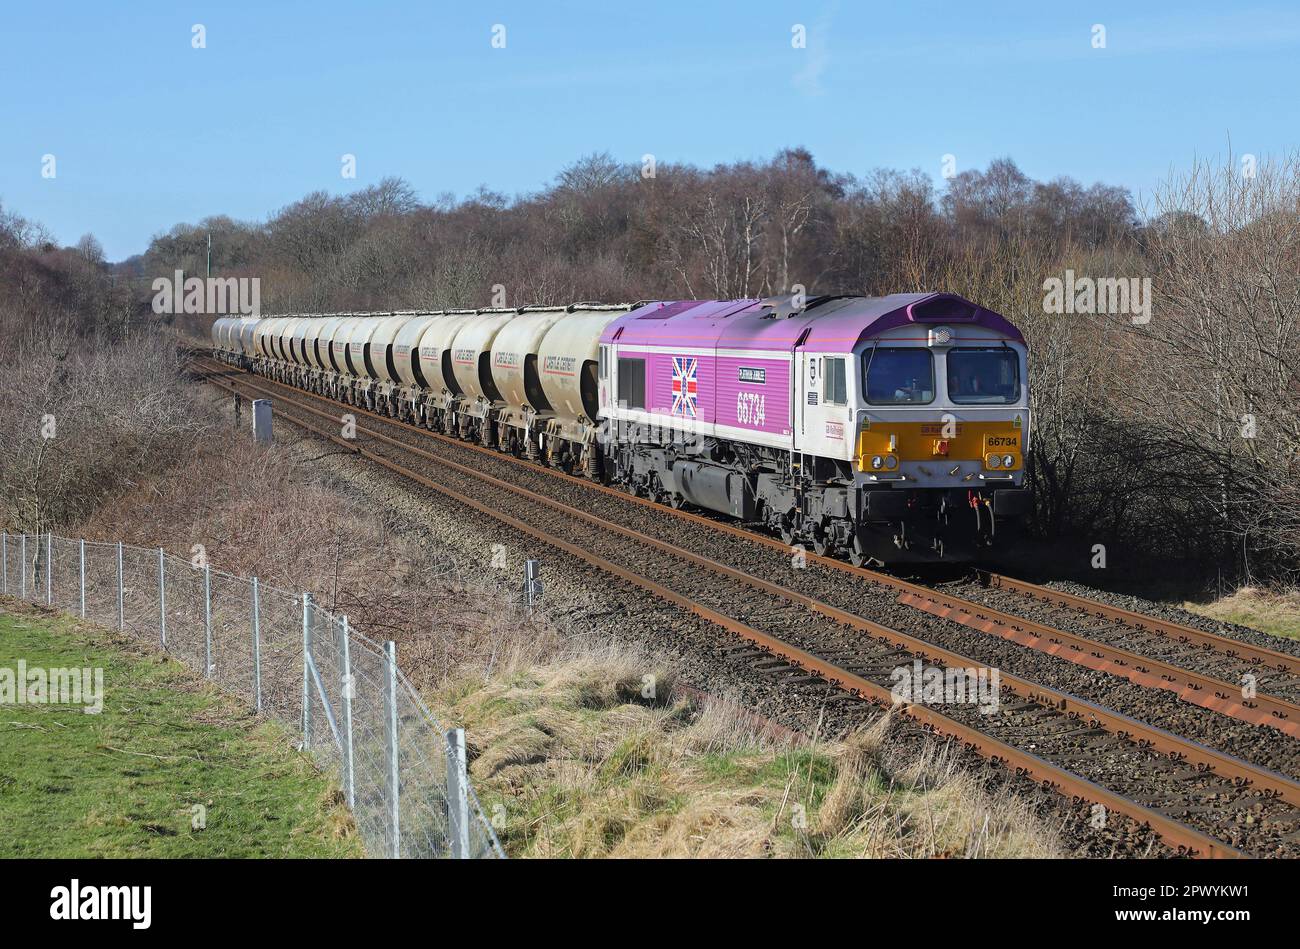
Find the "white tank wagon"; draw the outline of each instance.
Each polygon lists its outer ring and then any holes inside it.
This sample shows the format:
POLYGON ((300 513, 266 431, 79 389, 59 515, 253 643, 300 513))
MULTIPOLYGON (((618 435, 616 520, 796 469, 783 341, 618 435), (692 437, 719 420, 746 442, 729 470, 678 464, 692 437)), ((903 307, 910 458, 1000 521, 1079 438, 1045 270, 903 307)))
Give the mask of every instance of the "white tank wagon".
POLYGON ((431 323, 420 338, 418 343, 419 367, 427 383, 423 409, 424 423, 429 429, 440 429, 451 433, 457 431, 457 416, 463 392, 453 370, 453 345, 456 336, 468 322, 477 318, 477 310, 449 310, 439 319, 431 323))
POLYGON ((272 377, 279 381, 288 383, 295 381, 294 368, 297 362, 294 351, 294 330, 305 321, 302 316, 294 315, 283 320, 273 331, 271 348, 278 358, 272 377))
POLYGON ((325 368, 320 349, 320 335, 322 330, 329 321, 329 317, 311 317, 304 334, 304 342, 306 361, 312 373, 318 373, 325 368))
POLYGON ((564 307, 523 307, 517 315, 498 330, 491 344, 489 365, 492 381, 502 403, 495 413, 497 447, 535 459, 539 454, 539 443, 536 423, 551 416, 551 407, 541 387, 537 363, 537 353, 543 339, 565 313, 564 307))
POLYGON ((350 390, 355 374, 348 356, 348 344, 353 330, 366 318, 355 314, 340 314, 338 319, 322 330, 321 344, 328 342, 328 357, 334 373, 329 379, 325 394, 337 399, 346 401, 344 394, 350 390))
POLYGON ((306 387, 312 392, 323 394, 332 389, 337 374, 335 370, 331 352, 331 342, 334 328, 342 322, 342 318, 336 315, 322 315, 314 319, 304 338, 306 353, 310 366, 306 374, 306 387))
POLYGON ((402 326, 395 335, 392 347, 392 358, 400 383, 395 396, 393 406, 394 414, 404 421, 424 423, 424 398, 430 385, 420 364, 420 339, 434 322, 448 318, 440 311, 419 313, 402 326))
POLYGON ((291 362, 298 367, 309 367, 310 363, 306 350, 306 333, 316 321, 316 317, 309 316, 302 318, 288 329, 289 354, 291 362))
POLYGON ((545 459, 569 470, 585 470, 594 477, 597 473, 599 422, 598 360, 600 336, 610 323, 631 309, 628 305, 575 304, 549 329, 537 350, 540 384, 550 408, 550 415, 545 423, 543 445, 545 459))
POLYGON ((239 318, 227 328, 227 333, 231 351, 239 357, 240 365, 250 366, 253 355, 253 334, 257 324, 262 321, 260 317, 245 316, 239 318))
POLYGON ((256 317, 223 317, 213 322, 212 332, 216 357, 223 362, 242 367, 251 366, 252 352, 252 327, 261 320, 256 317))
POLYGON ((377 381, 367 394, 366 406, 373 410, 382 407, 384 414, 397 415, 398 391, 404 383, 397 367, 394 347, 397 336, 407 324, 418 321, 420 314, 414 311, 395 313, 379 320, 370 341, 370 361, 375 371, 377 381))
POLYGON ((254 337, 258 324, 262 321, 261 318, 248 317, 241 320, 238 330, 238 348, 241 355, 242 364, 247 368, 251 367, 254 356, 254 337))
POLYGON ((391 317, 392 313, 379 313, 361 316, 351 328, 347 338, 345 354, 352 377, 343 397, 344 401, 357 406, 368 406, 373 398, 373 392, 379 378, 372 356, 371 344, 377 330, 385 318, 391 317))
POLYGON ((212 325, 210 331, 214 352, 217 358, 224 362, 233 362, 237 354, 231 344, 231 325, 237 322, 234 318, 222 317, 215 320, 212 325))
POLYGON ((279 355, 272 350, 272 341, 277 328, 285 322, 286 317, 273 317, 259 322, 255 328, 254 337, 254 359, 269 361, 279 359, 279 355))
POLYGON ((299 346, 299 385, 311 391, 320 391, 323 376, 328 365, 321 340, 321 332, 330 321, 328 316, 314 316, 307 319, 295 332, 299 346))
POLYGON ((458 429, 462 435, 476 438, 488 445, 496 444, 494 415, 504 404, 504 400, 496 385, 491 372, 491 350, 498 333, 519 315, 518 309, 480 309, 475 317, 467 320, 456 334, 451 346, 451 360, 454 379, 462 394, 460 403, 456 409, 458 429))

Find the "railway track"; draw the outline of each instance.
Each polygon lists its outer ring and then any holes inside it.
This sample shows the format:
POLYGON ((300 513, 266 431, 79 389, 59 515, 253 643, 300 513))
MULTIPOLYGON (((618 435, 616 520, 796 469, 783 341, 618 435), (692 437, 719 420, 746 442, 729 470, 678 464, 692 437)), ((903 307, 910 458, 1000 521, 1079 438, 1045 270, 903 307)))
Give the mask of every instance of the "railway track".
MULTIPOLYGON (((1269 691, 1275 682, 1286 687, 1290 668, 1300 665, 1300 657, 1110 607, 1063 593, 1057 599, 1070 605, 1076 621, 1082 608, 1102 617, 1117 616, 1127 623, 1070 625, 1068 616, 1050 626, 1021 612, 1013 613, 972 595, 979 591, 973 587, 963 596, 806 551, 806 562, 895 593, 897 603, 1058 659, 1130 682, 1140 688, 1167 691, 1179 700, 1252 725, 1269 725, 1291 738, 1300 738, 1299 681, 1295 690, 1269 691), (1144 652, 1135 652, 1130 637, 1136 628, 1144 633, 1144 652), (1255 687, 1253 696, 1244 687, 1247 674, 1255 687)), ((670 509, 643 498, 629 498, 624 492, 492 450, 351 406, 355 412, 467 452, 475 452, 499 465, 513 465, 534 485, 548 480, 566 483, 576 491, 604 493, 657 512, 653 519, 662 524, 665 517, 700 526, 718 536, 727 536, 789 554, 791 549, 780 540, 705 514, 670 509)), ((1001 589, 1022 591, 1046 600, 1058 592, 1003 577, 987 580, 1001 589)), ((277 391, 307 395, 334 406, 340 403, 263 377, 256 377, 277 391)), ((1296 747, 1293 773, 1300 775, 1300 746, 1296 747)), ((1289 759, 1273 753, 1270 767, 1289 759)), ((645 523, 644 530, 655 530, 654 523, 645 523)))
MULTIPOLYGON (((980 663, 795 590, 738 569, 411 444, 411 435, 440 437, 375 415, 377 421, 406 430, 403 439, 358 426, 367 448, 338 436, 338 403, 258 377, 222 378, 228 370, 214 363, 208 379, 233 391, 242 388, 274 395, 289 420, 416 483, 623 580, 739 636, 773 663, 763 673, 778 677, 787 688, 825 689, 827 683, 881 705, 891 703, 890 671, 917 660, 951 669, 979 667, 980 663), (437 482, 397 458, 436 462, 437 482), (327 420, 335 430, 322 429, 313 419, 327 420)), ((962 743, 1068 795, 1098 803, 1155 829, 1170 846, 1200 855, 1285 855, 1300 851, 1295 838, 1300 819, 1300 787, 1290 779, 1047 686, 1015 676, 1002 675, 1001 715, 983 719, 977 707, 947 707, 947 715, 927 705, 907 704, 903 712, 929 730, 962 743)), ((460 449, 477 447, 446 439, 460 449)))

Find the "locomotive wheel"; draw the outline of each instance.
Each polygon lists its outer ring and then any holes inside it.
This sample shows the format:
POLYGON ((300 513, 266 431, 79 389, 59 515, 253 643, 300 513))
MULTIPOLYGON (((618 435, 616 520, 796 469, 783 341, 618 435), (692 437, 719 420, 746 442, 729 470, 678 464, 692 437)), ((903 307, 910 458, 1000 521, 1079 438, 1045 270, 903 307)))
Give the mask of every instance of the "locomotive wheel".
POLYGON ((855 567, 862 567, 866 565, 869 559, 865 553, 861 549, 861 544, 856 535, 848 549, 848 561, 855 567))
POLYGON ((816 554, 820 556, 827 556, 832 554, 835 549, 835 545, 834 541, 823 533, 818 533, 813 540, 813 548, 816 554))
POLYGON ((686 499, 681 495, 677 493, 669 494, 668 503, 674 510, 680 510, 687 504, 686 499))

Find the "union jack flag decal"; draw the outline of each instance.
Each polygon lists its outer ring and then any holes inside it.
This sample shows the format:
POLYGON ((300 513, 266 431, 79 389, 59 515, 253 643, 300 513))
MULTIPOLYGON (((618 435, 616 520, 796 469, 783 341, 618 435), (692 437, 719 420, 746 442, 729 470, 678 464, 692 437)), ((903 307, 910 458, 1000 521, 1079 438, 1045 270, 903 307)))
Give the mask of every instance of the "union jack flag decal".
POLYGON ((675 357, 673 359, 673 369, 672 386, 673 400, 671 410, 671 415, 692 418, 697 418, 697 405, 698 383, 697 379, 698 359, 694 357, 675 357))

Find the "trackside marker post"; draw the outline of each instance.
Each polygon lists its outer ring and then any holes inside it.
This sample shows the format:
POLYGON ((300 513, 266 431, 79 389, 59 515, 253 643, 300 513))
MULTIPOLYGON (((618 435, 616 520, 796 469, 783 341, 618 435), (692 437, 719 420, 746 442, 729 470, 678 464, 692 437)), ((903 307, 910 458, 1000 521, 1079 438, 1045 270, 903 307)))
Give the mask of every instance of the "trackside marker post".
POLYGON ((258 399, 253 401, 253 413, 252 411, 254 435, 256 441, 262 443, 270 443, 272 439, 272 401, 267 399, 258 399))

